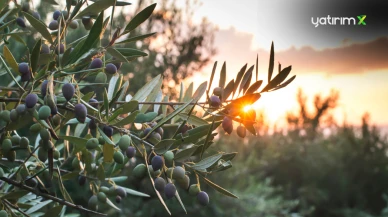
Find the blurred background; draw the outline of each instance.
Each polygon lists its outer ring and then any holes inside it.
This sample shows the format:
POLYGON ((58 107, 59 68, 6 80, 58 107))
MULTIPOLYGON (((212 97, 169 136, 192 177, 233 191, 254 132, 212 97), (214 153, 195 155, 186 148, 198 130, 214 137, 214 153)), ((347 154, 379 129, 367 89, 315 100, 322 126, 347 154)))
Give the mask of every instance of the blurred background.
MULTIPOLYGON (((227 80, 233 79, 244 64, 254 65, 258 54, 259 62, 259 79, 267 80, 269 53, 272 40, 275 46, 275 63, 279 62, 284 67, 292 65, 292 74, 298 77, 286 88, 270 93, 264 93, 261 99, 253 105, 258 114, 256 127, 259 133, 256 137, 250 135, 243 139, 237 137, 235 133, 227 137, 222 130, 212 150, 238 151, 238 155, 233 161, 233 168, 225 172, 211 175, 210 179, 239 196, 239 200, 228 198, 205 186, 200 186, 210 194, 210 205, 204 208, 199 206, 193 198, 181 193, 189 215, 185 215, 176 199, 167 202, 174 216, 312 216, 316 217, 337 216, 368 216, 373 217, 388 216, 388 141, 386 136, 388 131, 388 16, 384 12, 388 7, 385 1, 339 1, 275 0, 269 1, 243 0, 239 1, 225 0, 158 0, 132 0, 133 5, 122 8, 115 22, 115 26, 123 26, 133 15, 152 3, 157 2, 156 10, 134 35, 156 32, 153 37, 131 45, 147 52, 149 56, 124 64, 121 71, 130 81, 130 92, 134 94, 146 81, 159 74, 164 74, 163 92, 175 100, 179 94, 179 86, 182 81, 187 88, 192 81, 195 89, 204 81, 209 80, 213 62, 218 61, 219 68, 225 60, 227 68, 227 80), (331 16, 355 16, 366 14, 366 26, 315 26, 311 24, 311 18, 331 16)), ((168 216, 156 198, 144 199, 129 197, 122 202, 123 216, 168 216)), ((51 20, 53 10, 61 7, 53 7, 47 3, 34 2, 44 20, 51 20)), ((151 190, 132 180, 127 186, 152 194, 151 190)), ((73 41, 87 32, 82 28, 69 34, 69 41, 73 41)), ((79 202, 85 203, 89 195, 80 195, 79 202)), ((33 40, 26 38, 28 46, 33 47, 33 40)), ((112 211, 112 215, 121 215, 112 211)))

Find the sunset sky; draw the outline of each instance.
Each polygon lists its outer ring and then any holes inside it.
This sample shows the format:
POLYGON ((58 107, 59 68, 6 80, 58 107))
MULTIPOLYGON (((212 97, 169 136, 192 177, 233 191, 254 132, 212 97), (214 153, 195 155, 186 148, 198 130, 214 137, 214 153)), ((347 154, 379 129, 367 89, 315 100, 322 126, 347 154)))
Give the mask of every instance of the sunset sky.
MULTIPOLYGON (((216 33, 215 42, 218 53, 213 59, 220 64, 226 60, 228 80, 234 78, 239 69, 246 63, 253 65, 256 57, 259 53, 259 76, 266 81, 267 77, 269 51, 272 40, 275 45, 275 63, 280 62, 283 67, 292 65, 292 74, 298 75, 296 80, 286 88, 272 93, 263 94, 262 99, 254 106, 264 110, 271 122, 281 123, 286 111, 298 108, 295 99, 297 89, 301 87, 311 100, 313 95, 320 93, 327 95, 332 88, 340 91, 340 104, 334 115, 340 124, 345 118, 348 123, 357 124, 361 123, 361 116, 366 112, 370 112, 372 123, 388 126, 388 27, 382 28, 382 23, 386 18, 382 19, 377 8, 382 5, 373 5, 377 1, 368 1, 374 6, 364 5, 359 5, 350 11, 343 12, 331 1, 325 1, 328 5, 309 3, 305 0, 290 1, 286 0, 259 1, 249 0, 237 1, 229 0, 211 0, 202 1, 202 5, 194 15, 197 22, 203 17, 207 17, 210 21, 218 26, 220 30, 216 33), (354 16, 367 13, 366 26, 354 26, 350 27, 336 26, 320 26, 316 28, 311 24, 311 17, 325 16, 329 14, 339 16, 354 16)), ((206 79, 211 71, 211 65, 195 76, 199 79, 206 79)))

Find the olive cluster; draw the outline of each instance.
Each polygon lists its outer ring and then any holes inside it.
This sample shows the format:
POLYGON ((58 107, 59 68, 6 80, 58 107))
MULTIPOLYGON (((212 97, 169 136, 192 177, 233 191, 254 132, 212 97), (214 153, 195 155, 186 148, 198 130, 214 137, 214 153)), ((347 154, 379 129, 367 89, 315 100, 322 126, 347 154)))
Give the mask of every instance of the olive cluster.
MULTIPOLYGON (((224 117, 223 121, 222 122, 222 127, 227 134, 231 134, 233 131, 233 121, 232 117, 236 117, 240 116, 243 120, 254 121, 256 117, 256 112, 252 109, 247 110, 249 111, 242 111, 239 109, 232 108, 228 110, 228 115, 224 117)), ((208 100, 210 108, 217 109, 221 106, 222 102, 221 101, 223 94, 223 90, 221 87, 217 87, 213 89, 213 95, 209 97, 209 100, 208 100)), ((239 137, 244 138, 246 137, 246 129, 243 125, 239 125, 236 130, 239 137)))
MULTIPOLYGON (((117 63, 113 64, 114 63, 109 63, 107 64, 106 64, 104 69, 105 73, 110 74, 112 75, 117 73, 118 69, 121 67, 121 63, 117 63)), ((89 66, 89 69, 95 69, 102 68, 103 66, 103 62, 100 58, 96 58, 92 60, 89 66)), ((105 76, 99 73, 96 78, 97 82, 96 80, 97 83, 102 83, 106 82, 106 74, 105 76)))
MULTIPOLYGON (((197 197, 199 204, 206 206, 209 202, 209 198, 206 192, 200 190, 199 184, 194 184, 190 185, 190 179, 183 166, 174 166, 174 152, 170 150, 161 155, 155 155, 151 158, 150 163, 147 168, 146 164, 140 163, 133 169, 132 174, 135 178, 140 179, 145 178, 148 172, 154 180, 154 186, 157 191, 166 197, 166 199, 171 199, 176 195, 177 189, 176 185, 184 190, 189 192, 189 194, 197 197)), ((153 138, 159 139, 163 134, 162 128, 157 129, 150 134, 152 128, 148 127, 143 130, 142 134, 145 138, 149 138, 149 136, 153 135, 153 138), (162 135, 156 135, 154 134, 161 134, 162 135)), ((153 127, 154 125, 153 123, 149 124, 153 127)))
POLYGON ((18 69, 21 75, 21 81, 29 81, 32 77, 32 73, 30 68, 28 64, 28 63, 23 62, 18 65, 18 69))
POLYGON ((112 185, 111 187, 103 186, 102 185, 99 189, 99 192, 95 195, 91 196, 88 201, 88 208, 92 210, 97 210, 99 204, 103 204, 107 203, 107 200, 108 196, 112 196, 116 198, 115 199, 116 203, 120 203, 123 197, 124 199, 127 195, 127 193, 125 189, 124 188, 112 185))
MULTIPOLYGON (((67 20, 69 18, 69 14, 67 11, 63 11, 55 10, 53 14, 53 20, 49 23, 48 28, 51 30, 58 30, 59 26, 59 20, 63 17, 64 20, 67 20)), ((36 11, 31 11, 29 2, 23 2, 21 6, 23 11, 30 14, 37 19, 40 20, 41 18, 40 14, 36 11)), ((22 28, 26 28, 26 25, 23 17, 18 17, 16 20, 16 24, 20 27, 22 28)), ((73 29, 77 29, 79 26, 78 22, 75 20, 73 20, 69 22, 68 26, 73 29)), ((74 1, 73 1, 73 5, 74 5, 78 2, 74 1)))
MULTIPOLYGON (((96 194, 90 197, 88 203, 88 208, 93 210, 97 210, 99 204, 106 203, 109 196, 114 196, 117 203, 121 202, 122 198, 125 198, 127 194, 126 190, 120 187, 113 185, 109 187, 105 186, 101 186, 96 194)), ((116 144, 115 153, 114 151, 113 158, 114 162, 118 164, 124 164, 128 158, 128 160, 136 156, 136 148, 132 144, 131 136, 126 135, 122 135, 116 144)), ((86 150, 92 151, 99 148, 99 146, 105 145, 105 141, 103 137, 97 138, 90 138, 86 143, 86 150)), ((105 125, 102 129, 105 135, 111 138, 114 132, 113 128, 105 125)), ((81 159, 75 157, 72 162, 72 166, 74 170, 79 170, 80 168, 79 164, 81 159)), ((85 176, 79 176, 78 181, 79 185, 83 186, 86 183, 87 179, 85 176)), ((92 167, 92 171, 90 175, 96 175, 96 171, 98 170, 98 166, 93 163, 91 167, 92 167)), ((90 121, 89 126, 90 129, 94 129, 98 126, 94 122, 90 121), (94 126, 90 126, 91 122, 94 126)), ((91 103, 93 104, 94 99, 91 103)), ((96 106, 99 104, 95 104, 96 106)))
MULTIPOLYGON (((233 121, 231 117, 227 116, 225 116, 222 122, 222 127, 227 134, 231 134, 233 130, 233 121)), ((246 129, 243 125, 239 125, 236 130, 238 136, 242 138, 245 138, 246 136, 246 129)), ((254 120, 255 117, 249 117, 253 119, 247 119, 251 121, 254 120)), ((251 116, 255 116, 255 114, 253 110, 252 110, 253 112, 251 116)))
POLYGON ((162 127, 157 128, 155 131, 151 132, 152 128, 156 126, 156 123, 154 122, 148 124, 148 127, 145 128, 140 135, 143 138, 151 142, 151 143, 153 142, 162 140, 164 133, 164 131, 162 127))
POLYGON ((15 161, 16 155, 16 150, 24 150, 29 149, 29 139, 25 137, 19 137, 21 136, 15 134, 11 137, 6 137, 2 142, 1 147, 3 156, 4 156, 11 162, 15 161))
MULTIPOLYGON (((22 11, 23 11, 30 14, 37 19, 40 20, 41 18, 40 14, 36 11, 33 11, 31 10, 29 2, 26 1, 21 4, 21 7, 22 11)), ((18 17, 16 20, 16 24, 20 27, 22 28, 26 28, 26 25, 23 17, 18 17)))
MULTIPOLYGON (((88 208, 93 210, 97 210, 99 204, 107 202, 107 196, 115 196, 115 202, 120 203, 122 199, 126 197, 127 193, 125 189, 112 185, 111 187, 101 186, 96 194, 90 197, 88 203, 88 208)), ((114 162, 118 164, 124 164, 125 160, 125 156, 129 159, 135 157, 136 153, 136 148, 131 145, 132 141, 128 135, 123 135, 119 140, 116 145, 116 149, 113 158, 114 162)), ((90 151, 97 149, 99 145, 104 145, 105 143, 104 139, 101 136, 99 139, 95 138, 89 139, 86 144, 86 148, 90 151)), ((113 134, 113 128, 107 126, 103 126, 103 132, 110 138, 113 134)), ((79 158, 74 158, 72 165, 73 169, 79 169, 79 158)), ((84 185, 87 179, 85 176, 79 176, 78 183, 82 186, 84 185)), ((92 166, 92 176, 97 171, 98 167, 94 163, 92 166)))

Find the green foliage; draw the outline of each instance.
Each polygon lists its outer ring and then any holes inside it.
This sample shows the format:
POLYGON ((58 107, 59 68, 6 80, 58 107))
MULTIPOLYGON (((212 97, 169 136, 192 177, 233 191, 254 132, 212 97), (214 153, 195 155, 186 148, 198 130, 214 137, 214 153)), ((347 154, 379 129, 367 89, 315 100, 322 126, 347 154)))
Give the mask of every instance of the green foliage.
MULTIPOLYGON (((244 204, 272 204, 273 195, 261 203, 255 201, 261 193, 255 193, 257 189, 262 188, 265 184, 264 190, 273 189, 284 204, 291 202, 287 212, 291 211, 303 216, 315 216, 319 217, 332 216, 344 217, 357 216, 386 216, 387 198, 386 194, 388 177, 387 167, 388 159, 386 153, 388 145, 387 137, 382 135, 377 128, 371 125, 368 120, 368 115, 363 116, 361 128, 345 125, 340 126, 333 122, 331 111, 335 108, 338 98, 338 92, 332 91, 329 96, 325 97, 318 95, 314 98, 314 110, 308 110, 307 99, 300 91, 297 96, 300 109, 298 113, 294 114, 290 113, 288 117, 289 125, 286 133, 282 130, 276 131, 272 134, 266 133, 265 122, 256 127, 260 137, 257 141, 242 145, 239 138, 233 137, 222 137, 213 149, 224 147, 239 153, 233 161, 233 166, 240 169, 220 174, 217 178, 219 185, 226 185, 229 190, 240 189, 233 192, 238 192, 239 201, 228 204, 221 202, 215 206, 227 206, 233 211, 238 203, 246 198, 247 200, 244 204), (323 134, 326 129, 330 129, 330 135, 323 134), (268 180, 264 184, 263 180, 266 176, 268 180), (231 181, 233 185, 228 186, 231 181)), ((249 213, 243 216, 256 216, 257 210, 250 210, 260 206, 244 206, 240 211, 249 213)), ((263 216, 271 216, 271 214, 263 214, 263 216)), ((273 209, 268 206, 267 211, 273 209)))
MULTIPOLYGON (((113 212, 121 212, 119 205, 128 194, 132 196, 157 198, 165 212, 170 214, 171 199, 176 198, 181 209, 186 213, 186 207, 179 195, 188 195, 190 180, 196 180, 198 186, 202 183, 229 197, 238 198, 235 194, 210 180, 207 176, 232 168, 231 160, 236 153, 226 153, 221 149, 214 153, 209 150, 224 117, 230 118, 228 123, 231 128, 234 120, 245 126, 255 136, 254 121, 255 113, 241 114, 243 106, 256 102, 260 97, 257 84, 251 84, 253 67, 240 73, 243 81, 233 82, 234 93, 239 85, 237 96, 226 97, 233 91, 227 86, 229 93, 224 95, 226 80, 226 62, 221 69, 218 96, 209 95, 213 81, 202 83, 194 93, 192 87, 186 90, 182 88, 179 102, 172 102, 173 98, 162 93, 163 77, 160 73, 143 86, 138 88, 132 98, 127 92, 131 82, 143 84, 142 78, 125 79, 120 68, 122 62, 127 63, 148 55, 139 49, 116 46, 116 41, 125 40, 123 36, 133 31, 149 18, 156 23, 152 16, 156 3, 144 8, 126 24, 115 28, 113 17, 117 8, 125 6, 124 2, 99 0, 94 2, 80 1, 66 1, 66 11, 55 11, 53 24, 47 27, 46 21, 32 12, 28 2, 23 2, 23 7, 15 2, 15 8, 5 7, 0 11, 1 20, 13 34, 4 33, 0 45, 3 51, 1 56, 0 129, 2 180, 0 194, 0 205, 12 216, 23 214, 38 216, 53 216, 69 214, 77 210, 91 215, 104 216, 113 212), (80 29, 70 27, 81 19, 84 35, 72 42, 71 35, 80 29), (153 180, 158 177, 166 182, 163 195, 156 188, 153 180), (128 182, 136 182, 137 186, 122 186, 128 182), (16 18, 20 21, 15 25, 7 25, 16 18), (235 114, 229 113, 232 109, 241 111, 235 114), (207 102, 198 102, 203 96, 207 102), (22 31, 27 25, 30 32, 22 31), (207 99, 219 99, 216 103, 207 99), (111 16, 106 15, 111 8, 111 16), (201 111, 205 117, 198 116, 201 111), (184 192, 176 191, 180 187, 184 192)), ((261 92, 277 89, 290 72, 291 67, 286 67, 261 92)), ((198 204, 205 206, 212 202, 211 196, 202 189, 197 195, 198 204)), ((190 39, 191 46, 202 42, 204 38, 190 39)), ((136 41, 154 34, 149 33, 136 37, 136 41)), ((197 56, 196 61, 206 63, 197 56)), ((45 0, 53 5, 55 0, 45 0)), ((178 68, 188 60, 183 59, 178 68)))

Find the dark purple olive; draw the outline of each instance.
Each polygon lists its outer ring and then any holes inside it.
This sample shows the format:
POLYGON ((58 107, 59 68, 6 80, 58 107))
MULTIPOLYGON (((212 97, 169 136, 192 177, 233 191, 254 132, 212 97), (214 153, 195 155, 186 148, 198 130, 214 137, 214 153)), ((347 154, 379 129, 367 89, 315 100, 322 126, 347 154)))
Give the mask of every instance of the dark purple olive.
POLYGON ((40 14, 38 13, 40 12, 35 11, 33 12, 32 13, 32 17, 33 15, 36 19, 40 20, 41 18, 40 14))
POLYGON ((122 198, 120 196, 116 196, 115 200, 117 204, 118 203, 121 203, 122 198))
POLYGON ((162 178, 161 177, 157 177, 154 181, 154 185, 157 191, 158 190, 160 192, 164 191, 166 185, 166 181, 162 178))
POLYGON ((58 112, 57 106, 53 106, 55 107, 50 107, 51 109, 51 115, 53 115, 53 116, 57 114, 58 112))
POLYGON ((65 50, 64 44, 61 43, 59 46, 59 50, 58 51, 58 46, 55 47, 55 53, 58 54, 63 54, 65 50))
POLYGON ((127 196, 127 192, 121 187, 117 187, 116 190, 116 194, 121 197, 124 198, 127 196))
POLYGON ((17 25, 23 28, 27 27, 26 26, 24 19, 22 17, 18 17, 17 19, 16 17, 16 21, 17 25))
POLYGON ((225 131, 226 132, 229 134, 231 134, 233 130, 233 123, 232 119, 226 116, 225 116, 222 123, 222 127, 225 131))
POLYGON ((77 106, 76 104, 74 109, 75 113, 75 116, 77 120, 81 123, 84 123, 86 119, 87 113, 87 107, 86 109, 85 105, 81 104, 77 104, 77 106))
POLYGON ((26 73, 28 74, 22 74, 21 77, 21 81, 23 82, 30 81, 32 77, 31 73, 26 73))
POLYGON ((27 176, 26 179, 25 184, 30 187, 33 188, 37 187, 38 183, 39 182, 35 179, 37 178, 32 178, 29 176, 27 176))
POLYGON ((62 91, 63 95, 67 101, 72 100, 70 99, 74 96, 75 92, 75 89, 73 85, 69 83, 67 83, 62 86, 62 91))
POLYGON ((91 17, 89 16, 84 16, 83 15, 82 20, 83 25, 87 25, 90 24, 91 20, 91 17))
POLYGON ((113 74, 112 75, 116 73, 117 71, 117 67, 113 64, 111 63, 107 63, 109 64, 106 64, 105 68, 105 72, 109 74, 113 74))
POLYGON ((210 97, 210 101, 209 102, 211 107, 218 108, 221 104, 220 98, 217 96, 214 95, 210 97))
POLYGON ((174 184, 170 183, 169 183, 165 186, 164 191, 167 198, 168 199, 170 199, 174 197, 176 193, 176 188, 174 184))
POLYGON ((49 81, 45 80, 42 82, 41 89, 41 93, 42 97, 45 97, 47 92, 47 86, 48 82, 49 81))
POLYGON ((104 126, 103 128, 103 132, 107 135, 105 136, 111 137, 113 134, 113 128, 109 126, 104 126))
POLYGON ((98 109, 98 104, 99 106, 98 101, 99 100, 97 100, 93 98, 89 100, 89 104, 93 107, 97 109, 98 109))
POLYGON ((160 141, 162 139, 160 134, 156 132, 152 132, 149 137, 150 138, 156 139, 156 140, 160 141))
POLYGON ((83 186, 86 182, 86 177, 84 176, 79 176, 78 178, 78 182, 80 186, 83 186))
POLYGON ((41 49, 40 53, 43 54, 49 54, 50 53, 50 49, 48 45, 44 44, 43 43, 41 49))
POLYGON ((59 24, 57 20, 54 20, 50 22, 48 28, 51 30, 57 30, 59 26, 59 24))
POLYGON ((95 119, 91 119, 88 126, 89 126, 89 129, 93 130, 97 128, 97 126, 94 120, 95 119))
POLYGON ((56 20, 60 17, 61 13, 61 12, 57 10, 55 11, 54 11, 53 15, 53 19, 56 20))
POLYGON ((26 108, 25 104, 20 104, 16 107, 16 111, 17 111, 19 115, 24 115, 26 112, 26 108))
POLYGON ((149 127, 145 129, 144 130, 142 133, 142 137, 144 137, 148 135, 148 133, 153 129, 149 127))
POLYGON ((136 152, 136 149, 132 146, 131 146, 127 148, 126 153, 126 154, 129 159, 135 156, 136 152))
POLYGON ((209 203, 209 197, 207 193, 203 191, 199 192, 197 195, 197 199, 200 204, 204 206, 208 205, 209 203))
POLYGON ((155 131, 161 135, 161 137, 163 137, 164 131, 162 127, 160 127, 155 130, 155 131))
POLYGON ((157 155, 153 157, 151 161, 151 164, 154 171, 160 170, 163 166, 164 162, 163 163, 163 158, 161 156, 157 155))
POLYGON ((91 69, 102 68, 103 64, 102 60, 100 58, 96 58, 94 59, 93 59, 89 67, 89 69, 91 69))
POLYGON ((35 94, 31 93, 27 95, 25 99, 25 104, 27 108, 33 108, 36 104, 38 101, 38 96, 35 94))
POLYGON ((27 74, 31 73, 28 63, 24 62, 23 62, 19 64, 18 67, 19 72, 23 75, 23 74, 27 74))

